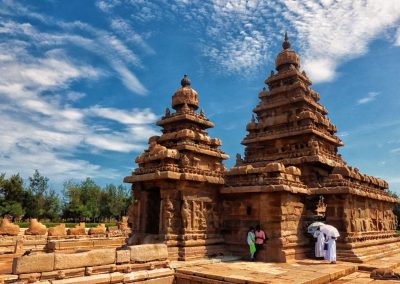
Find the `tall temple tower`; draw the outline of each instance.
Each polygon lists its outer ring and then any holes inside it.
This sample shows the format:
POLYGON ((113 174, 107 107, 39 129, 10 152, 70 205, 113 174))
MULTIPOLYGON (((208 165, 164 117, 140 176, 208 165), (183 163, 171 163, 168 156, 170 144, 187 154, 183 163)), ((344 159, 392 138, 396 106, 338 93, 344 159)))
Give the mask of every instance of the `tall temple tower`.
POLYGON ((131 241, 137 244, 141 243, 164 242, 168 245, 171 258, 185 260, 223 252, 222 239, 220 232, 220 210, 218 206, 218 194, 224 183, 225 166, 221 162, 229 157, 217 148, 222 144, 219 139, 209 137, 205 130, 214 126, 206 117, 203 109, 197 114, 198 104, 198 93, 190 87, 191 83, 186 74, 181 81, 181 88, 177 89, 172 98, 172 107, 175 112, 167 108, 164 116, 156 124, 162 127, 162 136, 154 136, 149 139, 149 148, 135 160, 139 167, 133 171, 131 176, 125 177, 124 182, 132 183, 132 190, 135 201, 131 206, 129 216, 133 226, 134 234, 131 241))
POLYGON ((291 45, 286 34, 282 45, 283 49, 275 59, 276 74, 272 71, 270 75, 265 81, 269 88, 268 92, 265 88, 259 93, 260 102, 253 110, 256 115, 246 127, 249 133, 241 143, 246 146, 244 164, 251 164, 256 167, 272 161, 281 162, 285 165, 298 165, 302 171, 302 179, 308 183, 318 183, 323 175, 335 166, 340 166, 344 164, 337 152, 337 147, 344 145, 335 134, 337 128, 326 118, 327 110, 319 102, 320 95, 310 88, 311 82, 307 77, 305 72, 300 72, 300 59, 297 53, 290 49, 291 45))
POLYGON ((226 174, 226 186, 221 190, 223 212, 225 239, 230 249, 237 254, 242 254, 245 249, 243 236, 250 225, 261 225, 270 237, 265 249, 259 255, 261 260, 283 261, 304 257, 311 248, 306 232, 307 224, 317 217, 322 217, 341 231, 341 237, 338 241, 338 258, 361 262, 366 257, 382 251, 386 246, 395 251, 399 250, 399 239, 395 233, 397 221, 391 209, 398 200, 387 193, 387 183, 382 180, 359 173, 357 169, 347 166, 338 153, 338 147, 344 145, 336 135, 336 128, 326 116, 328 111, 318 102, 320 96, 308 86, 312 85, 304 71, 300 72, 300 59, 298 54, 292 50, 286 33, 282 51, 276 56, 275 65, 277 73, 273 71, 265 81, 269 89, 264 88, 259 94, 260 102, 255 108, 251 121, 246 127, 248 134, 241 143, 246 146, 244 160, 237 154, 236 165, 226 174), (368 253, 364 252, 365 247, 369 247, 368 253))

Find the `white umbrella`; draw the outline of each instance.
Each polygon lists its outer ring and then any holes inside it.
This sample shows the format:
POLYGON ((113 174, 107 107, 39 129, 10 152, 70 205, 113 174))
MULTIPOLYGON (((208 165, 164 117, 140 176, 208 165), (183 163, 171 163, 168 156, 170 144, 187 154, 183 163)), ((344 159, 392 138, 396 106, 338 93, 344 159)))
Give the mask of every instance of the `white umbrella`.
POLYGON ((307 232, 311 234, 313 234, 316 230, 319 227, 325 225, 324 223, 320 222, 315 222, 311 224, 308 227, 308 228, 307 232))
POLYGON ((320 227, 320 231, 326 235, 328 237, 334 237, 336 238, 340 236, 339 231, 334 226, 325 224, 326 225, 324 225, 320 227))

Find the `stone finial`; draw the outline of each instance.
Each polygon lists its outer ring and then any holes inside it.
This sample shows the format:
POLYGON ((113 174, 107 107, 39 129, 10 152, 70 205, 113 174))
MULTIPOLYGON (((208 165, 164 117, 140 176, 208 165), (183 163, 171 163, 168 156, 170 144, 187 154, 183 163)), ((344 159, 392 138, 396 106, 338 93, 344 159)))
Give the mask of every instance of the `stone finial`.
POLYGON ((255 123, 255 118, 253 113, 251 120, 252 123, 255 123))
POLYGON ((169 108, 167 107, 165 111, 165 117, 171 116, 170 115, 171 113, 169 108))
POLYGON ((181 85, 182 87, 186 87, 191 85, 190 79, 189 79, 188 75, 185 74, 181 81, 181 85))
POLYGON ((289 43, 287 32, 285 32, 285 36, 284 41, 282 44, 283 49, 286 50, 290 48, 291 46, 290 41, 289 43))
POLYGON ((201 109, 200 112, 200 116, 205 117, 205 113, 203 109, 201 109))
POLYGON ((275 74, 273 70, 271 70, 270 75, 270 77, 274 76, 274 74, 275 74))

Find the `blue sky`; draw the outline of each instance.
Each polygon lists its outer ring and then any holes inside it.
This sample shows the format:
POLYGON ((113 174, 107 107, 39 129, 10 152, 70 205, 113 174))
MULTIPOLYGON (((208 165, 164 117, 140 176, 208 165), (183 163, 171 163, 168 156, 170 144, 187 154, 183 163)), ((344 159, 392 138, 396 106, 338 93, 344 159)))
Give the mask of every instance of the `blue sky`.
POLYGON ((67 179, 82 179, 88 176, 103 184, 120 182, 135 166, 133 160, 146 147, 148 137, 158 134, 159 129, 153 124, 170 104, 172 94, 178 88, 182 74, 189 74, 193 88, 199 92, 201 106, 216 126, 208 133, 222 139, 224 151, 232 157, 227 163, 228 168, 233 164, 235 153, 243 153, 243 146, 239 143, 246 134, 245 127, 258 100, 257 95, 264 85, 263 81, 273 68, 275 56, 280 50, 284 32, 288 31, 292 46, 301 55, 302 67, 313 81, 313 87, 321 96, 321 103, 329 110, 329 118, 338 128, 338 134, 346 145, 339 150, 345 160, 365 173, 387 179, 392 189, 400 193, 400 79, 400 4, 399 0, 325 1, 197 0, 101 0, 97 1, 61 0, 26 1, 0 0, 0 171, 9 174, 19 172, 27 178, 36 169, 51 179, 54 187, 59 187, 67 179))

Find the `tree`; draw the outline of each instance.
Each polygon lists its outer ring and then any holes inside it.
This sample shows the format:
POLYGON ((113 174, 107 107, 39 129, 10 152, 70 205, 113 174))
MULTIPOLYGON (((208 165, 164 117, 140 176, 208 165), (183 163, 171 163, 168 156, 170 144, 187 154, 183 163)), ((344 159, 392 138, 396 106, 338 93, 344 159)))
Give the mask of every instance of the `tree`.
POLYGON ((26 199, 26 193, 23 186, 23 181, 19 174, 13 175, 8 179, 5 178, 5 174, 4 173, 0 175, 0 216, 10 215, 14 218, 20 219, 25 213, 24 206, 24 202, 26 199))
POLYGON ((130 194, 128 190, 122 185, 116 186, 112 184, 105 186, 103 193, 105 202, 106 201, 103 205, 106 209, 107 215, 103 216, 110 218, 119 219, 123 213, 124 215, 130 203, 130 194))
POLYGON ((84 218, 89 220, 94 221, 100 217, 100 205, 101 189, 92 179, 88 178, 80 183, 74 183, 69 181, 64 184, 64 193, 66 201, 64 205, 63 214, 65 218, 72 218, 75 220, 84 218))
POLYGON ((53 221, 57 221, 60 219, 61 203, 59 197, 55 191, 54 190, 50 190, 46 193, 45 198, 44 205, 45 211, 43 217, 53 221))

